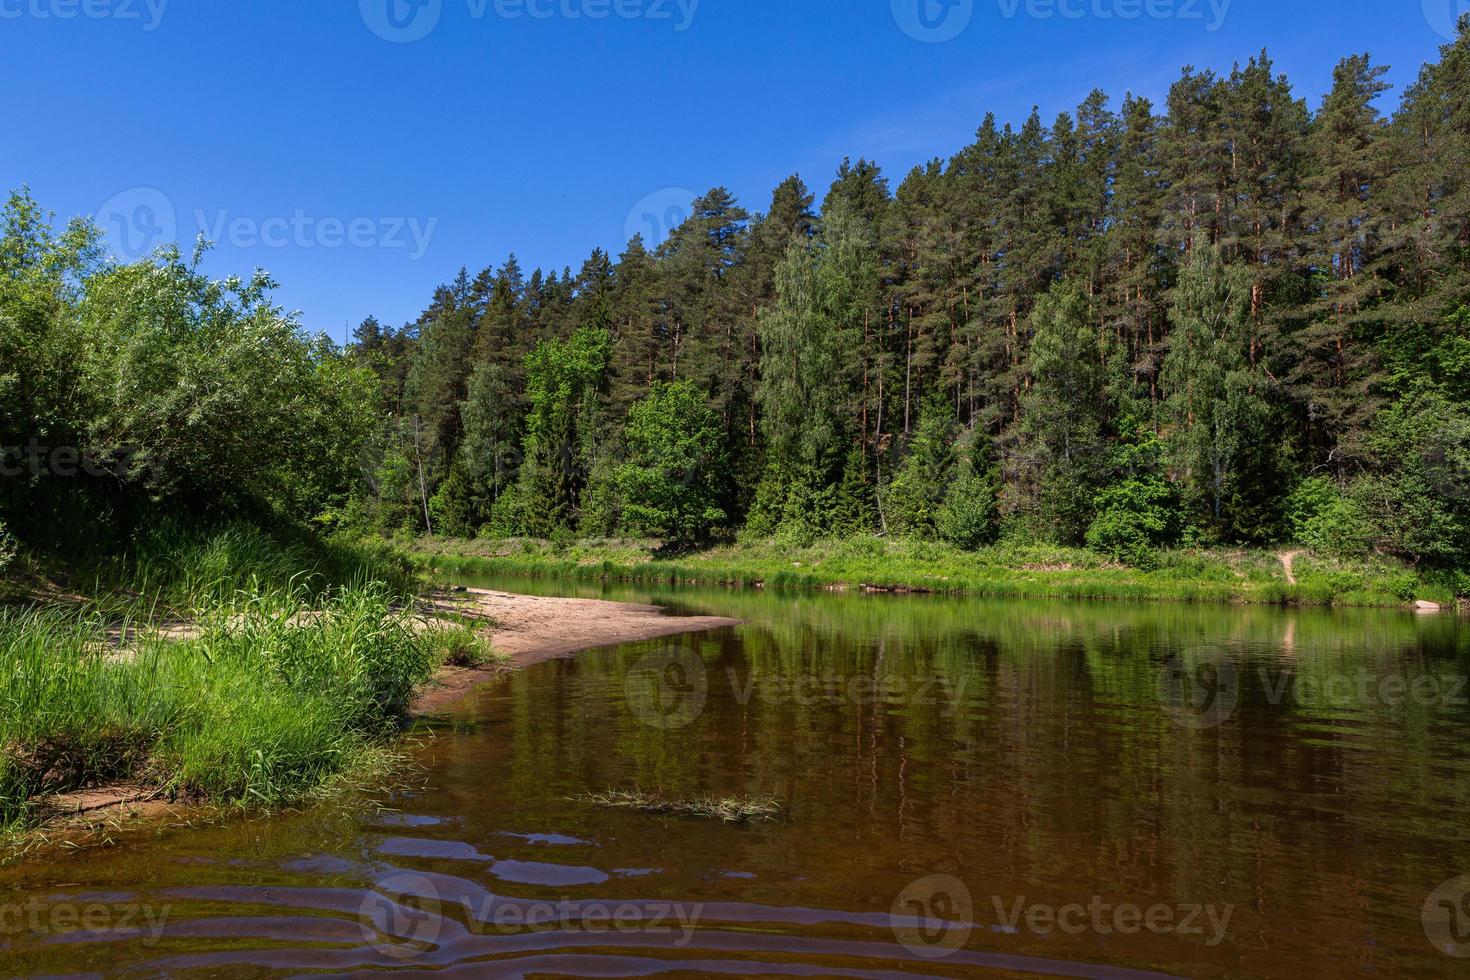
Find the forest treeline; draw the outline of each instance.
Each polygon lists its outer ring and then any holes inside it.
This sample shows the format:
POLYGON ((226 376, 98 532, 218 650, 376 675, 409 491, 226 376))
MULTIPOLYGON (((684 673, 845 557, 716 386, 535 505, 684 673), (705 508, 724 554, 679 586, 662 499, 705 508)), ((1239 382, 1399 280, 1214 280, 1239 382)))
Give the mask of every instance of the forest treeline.
MULTIPOLYGON (((209 284, 177 252, 132 266, 94 268, 85 224, 43 241, 28 197, 13 198, 0 263, 0 424, 24 435, 27 412, 98 459, 129 453, 132 472, 100 480, 108 509, 164 498, 206 508, 262 504, 335 525, 464 536, 649 536, 687 543, 742 534, 803 540, 868 532, 942 539, 973 548, 1010 533, 1082 545, 1139 565, 1164 547, 1300 540, 1331 554, 1387 553, 1430 566, 1462 566, 1470 536, 1470 20, 1384 115, 1385 70, 1365 55, 1344 59, 1321 103, 1309 105, 1263 53, 1225 74, 1186 68, 1163 105, 1096 92, 1048 124, 1035 112, 1017 127, 986 116, 972 143, 891 183, 873 161, 844 161, 821 198, 793 175, 756 214, 716 187, 656 249, 637 237, 616 257, 596 249, 577 271, 524 271, 515 258, 440 286, 422 316, 400 330, 367 319, 344 351, 307 338, 268 301, 268 280, 209 284)), ((51 500, 40 477, 9 487, 3 507, 51 500)))
POLYGON ((797 176, 782 182, 763 213, 751 214, 720 187, 695 200, 690 217, 653 251, 636 237, 617 258, 596 250, 576 272, 525 274, 515 259, 440 287, 423 317, 400 332, 364 322, 355 349, 376 368, 391 413, 379 439, 366 520, 453 535, 633 534, 695 538, 723 529, 808 536, 878 530, 979 544, 1007 528, 1129 555, 1176 542, 1253 543, 1303 536, 1336 551, 1385 550, 1416 560, 1455 562, 1470 545, 1470 38, 1464 31, 1383 116, 1384 70, 1362 55, 1343 60, 1315 112, 1263 54, 1223 75, 1186 68, 1162 107, 1131 96, 1115 109, 1101 91, 1047 125, 1035 112, 1016 129, 987 116, 970 146, 912 171, 894 189, 875 163, 845 161, 819 203, 797 176))

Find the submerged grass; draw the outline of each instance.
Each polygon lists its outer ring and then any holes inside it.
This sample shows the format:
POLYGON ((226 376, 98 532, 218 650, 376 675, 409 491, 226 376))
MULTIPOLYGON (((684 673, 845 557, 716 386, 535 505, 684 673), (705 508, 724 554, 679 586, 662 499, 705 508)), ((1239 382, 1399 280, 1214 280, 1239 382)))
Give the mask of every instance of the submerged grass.
POLYGON ((1289 582, 1278 554, 1268 551, 1214 549, 1161 552, 1156 569, 1144 570, 1120 565, 1090 551, 1011 540, 970 553, 938 542, 861 536, 798 547, 779 541, 749 541, 676 556, 664 556, 655 542, 591 541, 567 545, 535 541, 465 541, 423 538, 415 543, 409 559, 430 573, 554 576, 666 584, 734 585, 786 589, 857 589, 924 592, 993 597, 1145 600, 1323 605, 1395 606, 1419 598, 1452 603, 1456 588, 1426 579, 1399 563, 1386 559, 1347 563, 1309 557, 1296 563, 1296 583, 1289 582))
POLYGON ((172 795, 240 806, 281 806, 301 800, 361 762, 406 713, 413 691, 429 677, 437 661, 434 647, 415 633, 407 612, 397 611, 393 589, 371 584, 313 596, 306 590, 261 594, 239 593, 204 610, 196 637, 176 643, 143 634, 129 650, 107 642, 112 610, 0 609, 0 656, 8 669, 0 676, 0 828, 27 823, 37 797, 125 779, 140 780, 172 795))
POLYGON ((672 800, 638 791, 609 791, 578 797, 576 801, 613 809, 625 809, 658 814, 707 819, 716 819, 731 823, 741 823, 774 818, 780 813, 781 807, 775 799, 766 797, 750 798, 733 797, 723 798, 704 798, 686 801, 672 800))

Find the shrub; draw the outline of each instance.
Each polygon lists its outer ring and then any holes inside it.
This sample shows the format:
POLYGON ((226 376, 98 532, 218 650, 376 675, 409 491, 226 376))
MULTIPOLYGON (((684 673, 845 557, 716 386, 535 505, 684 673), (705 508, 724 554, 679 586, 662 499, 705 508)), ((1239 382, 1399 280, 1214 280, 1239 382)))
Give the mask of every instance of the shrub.
POLYGON ((1149 570, 1159 567, 1158 549, 1176 539, 1177 496, 1173 488, 1159 477, 1131 479, 1104 489, 1095 498, 1096 515, 1086 534, 1088 548, 1141 569, 1149 570))
POLYGON ((668 538, 682 543, 706 538, 712 528, 727 518, 718 504, 725 461, 721 420, 701 391, 687 381, 655 384, 649 394, 630 408, 625 434, 628 457, 613 477, 625 527, 635 535, 668 538))
POLYGON ((1382 411, 1373 423, 1367 444, 1376 472, 1355 484, 1352 494, 1372 522, 1372 540, 1378 548, 1408 560, 1445 568, 1463 567, 1470 550, 1470 409, 1430 386, 1414 390, 1382 411))
POLYGON ((1286 500, 1284 519, 1284 528, 1291 541, 1306 543, 1308 529, 1317 517, 1340 502, 1341 494, 1336 482, 1326 477, 1317 476, 1305 479, 1295 487, 1286 500))
POLYGON ((921 412, 919 422, 903 462, 886 491, 887 518, 897 532, 918 536, 928 536, 936 533, 939 514, 956 470, 956 425, 953 410, 946 399, 935 396, 927 401, 921 412))
POLYGON ((968 467, 963 467, 961 474, 949 488, 937 517, 936 530, 942 540, 966 550, 975 550, 996 540, 997 532, 997 495, 994 481, 977 473, 968 467))
POLYGON ((1316 511, 1302 523, 1295 535, 1297 540, 1322 554, 1339 558, 1361 558, 1372 552, 1373 521, 1369 512, 1362 502, 1358 487, 1353 494, 1344 495, 1332 487, 1332 498, 1318 504, 1316 511))

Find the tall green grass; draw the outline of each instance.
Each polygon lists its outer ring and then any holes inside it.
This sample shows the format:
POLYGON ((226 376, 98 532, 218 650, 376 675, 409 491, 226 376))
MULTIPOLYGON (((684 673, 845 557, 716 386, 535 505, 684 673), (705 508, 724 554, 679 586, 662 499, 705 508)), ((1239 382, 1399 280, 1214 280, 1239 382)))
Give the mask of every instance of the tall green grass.
POLYGON ((303 594, 317 597, 334 589, 382 584, 400 599, 412 594, 417 583, 411 566, 384 541, 338 536, 324 538, 290 526, 266 527, 240 522, 208 527, 170 519, 138 531, 115 552, 83 564, 69 564, 64 570, 67 578, 115 612, 137 612, 139 596, 147 599, 145 614, 182 616, 232 601, 242 593, 288 599, 303 594))
POLYGON ((436 662, 432 643, 416 635, 406 613, 395 611, 395 593, 381 584, 314 595, 302 587, 279 593, 239 593, 208 608, 196 638, 181 642, 145 638, 126 651, 106 642, 118 633, 115 619, 96 613, 0 609, 0 658, 7 667, 0 677, 0 827, 25 823, 35 797, 125 778, 140 779, 176 794, 243 806, 276 806, 304 799, 363 755, 404 716, 415 688, 427 680, 436 662))

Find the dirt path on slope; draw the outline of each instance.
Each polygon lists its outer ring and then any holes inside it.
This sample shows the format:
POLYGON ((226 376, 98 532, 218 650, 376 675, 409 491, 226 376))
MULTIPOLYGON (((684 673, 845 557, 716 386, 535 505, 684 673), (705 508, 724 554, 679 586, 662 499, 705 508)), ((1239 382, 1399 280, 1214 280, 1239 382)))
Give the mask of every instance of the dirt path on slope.
POLYGON ((1294 564, 1296 559, 1306 553, 1302 550, 1279 552, 1278 557, 1282 564, 1288 584, 1293 585, 1297 585, 1297 580, 1294 571, 1294 564))

